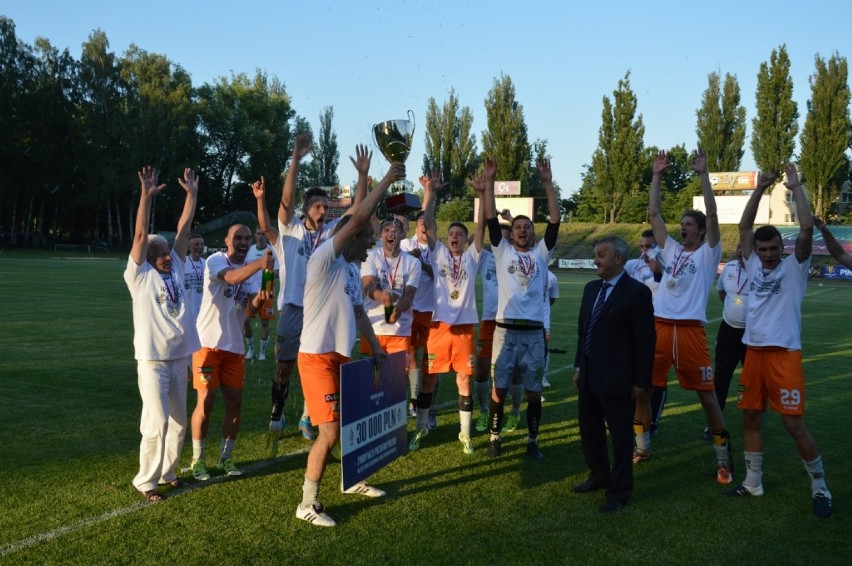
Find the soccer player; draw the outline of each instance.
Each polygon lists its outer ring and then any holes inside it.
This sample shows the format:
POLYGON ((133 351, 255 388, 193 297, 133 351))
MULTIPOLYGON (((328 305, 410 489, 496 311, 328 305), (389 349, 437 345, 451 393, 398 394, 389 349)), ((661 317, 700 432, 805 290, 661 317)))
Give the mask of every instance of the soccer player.
POLYGON ((236 224, 231 226, 225 239, 226 252, 216 252, 207 258, 202 303, 197 322, 197 328, 202 348, 193 354, 193 386, 197 393, 197 403, 192 416, 192 441, 193 447, 192 474, 197 480, 204 481, 210 478, 205 461, 206 439, 217 390, 221 388, 224 404, 221 450, 217 467, 229 476, 242 475, 231 458, 240 423, 242 398, 245 376, 245 352, 242 332, 245 316, 258 310, 266 299, 266 293, 262 288, 254 297, 249 293, 246 281, 258 271, 272 266, 272 253, 251 263, 244 263, 251 243, 251 232, 246 225, 236 224))
MULTIPOLYGON (((356 335, 356 324, 363 340, 368 340, 379 365, 385 355, 376 338, 363 306, 363 298, 359 270, 352 262, 367 260, 367 250, 374 244, 372 229, 369 223, 372 212, 391 184, 405 175, 404 164, 392 163, 388 172, 373 191, 352 207, 352 214, 341 219, 330 239, 315 250, 307 266, 304 299, 304 330, 299 348, 298 359, 302 383, 311 416, 320 429, 308 455, 301 503, 297 506, 296 517, 318 526, 333 527, 336 523, 325 511, 318 499, 319 488, 330 451, 340 438, 340 416, 338 403, 340 388, 340 366, 349 361, 356 335)), ((362 481, 346 491, 372 497, 382 497, 384 492, 362 481)), ((368 169, 370 156, 359 146, 359 157, 363 155, 368 169)))
MULTIPOLYGON (((706 154, 700 147, 693 155, 692 168, 700 177, 706 213, 695 210, 685 211, 680 220, 680 243, 669 236, 660 211, 662 174, 669 166, 668 155, 662 150, 654 160, 648 212, 656 241, 659 245, 664 265, 664 272, 657 292, 653 295, 656 335, 655 361, 653 372, 653 384, 655 388, 666 389, 669 369, 673 364, 682 389, 696 390, 712 434, 716 456, 717 482, 724 484, 731 483, 730 441, 724 418, 716 398, 709 349, 705 332, 707 298, 721 258, 720 232, 715 199, 706 166, 706 154)), ((650 458, 650 445, 646 451, 638 448, 634 451, 633 464, 650 458)))
POLYGON ((184 262, 184 277, 185 299, 191 314, 194 326, 200 308, 203 291, 204 272, 206 261, 202 254, 204 250, 204 238, 199 234, 192 234, 189 236, 188 249, 189 252, 184 262))
MULTIPOLYGON (((472 403, 470 380, 475 371, 474 338, 474 325, 479 322, 476 303, 474 278, 479 268, 484 232, 481 213, 472 245, 465 249, 468 239, 468 229, 461 222, 452 222, 448 229, 446 246, 437 240, 437 230, 434 218, 434 204, 438 193, 447 184, 441 182, 439 172, 434 171, 424 194, 424 218, 435 280, 435 305, 428 340, 428 369, 423 378, 423 386, 417 399, 417 420, 415 433, 409 445, 410 452, 416 450, 429 431, 426 420, 429 408, 433 402, 433 392, 437 375, 451 371, 456 373, 460 427, 458 438, 465 454, 473 454, 474 450, 470 434, 472 403)), ((479 177, 473 183, 475 190, 483 191, 483 179, 479 177)))
POLYGON ((177 180, 186 193, 185 204, 177 226, 177 232, 172 251, 162 236, 148 234, 152 201, 167 185, 158 185, 158 170, 145 166, 139 173, 141 192, 132 246, 124 276, 133 304, 134 346, 142 408, 140 430, 142 437, 139 456, 139 470, 132 484, 148 502, 158 502, 163 498, 157 489, 158 484, 181 488, 182 483, 175 472, 182 450, 186 425, 187 367, 189 355, 200 346, 192 315, 184 294, 184 263, 190 226, 194 217, 199 179, 191 169, 185 169, 183 179, 177 180))
POLYGON ((526 452, 531 459, 540 460, 544 457, 538 446, 537 438, 542 412, 541 391, 545 357, 543 296, 547 281, 548 265, 558 234, 560 215, 549 160, 540 158, 536 163, 539 176, 546 192, 550 219, 543 238, 536 243, 533 223, 527 216, 519 215, 512 220, 512 241, 502 239, 494 198, 494 182, 498 166, 492 159, 485 159, 485 172, 484 211, 496 264, 496 272, 498 283, 498 307, 496 328, 494 332, 492 361, 493 387, 489 412, 490 434, 489 457, 499 457, 502 451, 500 435, 503 417, 503 402, 516 371, 526 391, 528 430, 526 452))
POLYGON ((738 407, 743 410, 744 442, 746 477, 742 484, 724 493, 729 496, 762 496, 763 431, 764 415, 767 403, 780 415, 785 428, 793 439, 811 482, 814 515, 823 519, 832 514, 832 498, 826 484, 823 463, 815 441, 804 421, 805 387, 801 347, 801 309, 811 263, 813 220, 807 197, 800 183, 795 165, 787 164, 785 185, 793 193, 799 226, 794 255, 782 258, 783 246, 781 235, 774 226, 764 226, 752 231, 761 196, 775 179, 775 174, 760 174, 756 188, 750 197, 739 225, 740 238, 750 289, 749 299, 746 306, 746 326, 743 340, 747 346, 747 353, 739 385, 738 407))
MULTIPOLYGON (((280 269, 274 248, 270 246, 263 230, 259 226, 255 231, 255 245, 250 248, 247 257, 247 262, 251 262, 265 256, 268 251, 273 251, 273 260, 275 272, 280 269)), ((246 342, 246 360, 252 360, 255 355, 252 321, 255 316, 246 316, 244 327, 244 334, 246 342)), ((256 360, 262 361, 266 360, 266 350, 269 338, 270 320, 260 318, 261 330, 261 336, 256 360)), ((255 293, 261 288, 262 272, 257 272, 247 283, 251 292, 255 293)))
MULTIPOLYGON (((366 298, 364 307, 378 341, 385 353, 390 354, 402 351, 410 357, 411 343, 412 305, 419 283, 421 272, 420 261, 412 255, 400 252, 400 237, 403 233, 402 225, 398 220, 388 219, 381 224, 382 247, 369 251, 366 260, 362 262, 360 268, 363 291, 366 298)), ((372 354, 370 343, 364 339, 360 344, 361 353, 367 356, 372 354)), ((406 374, 399 378, 408 379, 408 364, 406 364, 406 374)))

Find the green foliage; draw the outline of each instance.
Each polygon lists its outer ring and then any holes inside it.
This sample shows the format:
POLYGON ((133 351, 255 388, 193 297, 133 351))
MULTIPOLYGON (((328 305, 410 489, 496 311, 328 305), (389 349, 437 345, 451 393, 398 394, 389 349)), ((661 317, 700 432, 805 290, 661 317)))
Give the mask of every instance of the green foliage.
POLYGON ((707 156, 708 170, 717 172, 738 171, 744 152, 744 140, 746 132, 746 110, 740 103, 740 90, 736 77, 726 73, 724 87, 720 89, 720 77, 718 72, 713 72, 708 77, 708 87, 702 98, 702 106, 696 111, 697 117, 696 132, 699 147, 703 148, 707 156))
POLYGON ((473 220, 474 208, 472 199, 469 197, 458 197, 445 202, 438 205, 435 215, 436 219, 442 221, 455 221, 468 222, 473 220))
POLYGON ((804 181, 809 189, 811 202, 817 215, 825 217, 828 207, 835 199, 849 165, 849 159, 846 153, 852 144, 852 122, 850 118, 850 93, 846 58, 835 53, 827 62, 817 54, 815 58, 816 71, 810 78, 811 98, 808 102, 808 110, 800 141, 802 147, 799 161, 804 181))
POLYGON ((320 116, 320 128, 319 135, 314 140, 313 149, 311 153, 312 175, 308 182, 312 186, 333 186, 339 183, 337 172, 340 156, 337 143, 337 134, 332 130, 333 107, 329 106, 324 108, 320 116))
POLYGON ((772 50, 769 63, 761 63, 757 79, 756 102, 756 116, 752 122, 753 132, 751 138, 751 147, 754 159, 760 170, 765 171, 782 172, 792 157, 795 149, 795 138, 798 132, 798 115, 797 105, 792 97, 793 85, 790 73, 790 61, 784 44, 778 50, 772 50))
POLYGON ((427 175, 436 170, 440 172, 441 179, 449 183, 449 187, 438 194, 438 203, 465 196, 468 192, 467 179, 477 168, 479 164, 476 148, 476 140, 472 132, 473 116, 469 106, 461 107, 457 96, 452 89, 447 100, 440 109, 434 98, 430 97, 427 110, 425 139, 426 143, 426 151, 424 155, 422 173, 427 175))
POLYGON ((516 99, 515 88, 510 77, 502 74, 499 79, 494 79, 494 83, 485 100, 487 119, 487 130, 482 132, 483 154, 495 160, 497 165, 497 180, 523 180, 527 178, 529 165, 532 157, 522 105, 516 99))
POLYGON ((638 194, 643 187, 642 179, 643 167, 641 160, 643 149, 644 127, 641 114, 637 115, 637 99, 630 86, 629 71, 619 81, 617 89, 613 93, 613 102, 605 95, 603 99, 602 124, 599 130, 599 145, 592 157, 592 168, 594 172, 596 203, 604 212, 606 220, 611 223, 626 220, 623 216, 626 205, 634 206, 641 199, 638 194))

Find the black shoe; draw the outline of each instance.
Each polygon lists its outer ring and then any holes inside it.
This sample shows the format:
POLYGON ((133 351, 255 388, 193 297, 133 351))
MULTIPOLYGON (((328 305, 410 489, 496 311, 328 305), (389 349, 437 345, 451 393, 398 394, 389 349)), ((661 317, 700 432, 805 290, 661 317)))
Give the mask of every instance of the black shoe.
POLYGON ((813 513, 819 518, 828 518, 832 513, 832 500, 830 494, 826 491, 818 491, 813 497, 813 513))
POLYGON ((607 484, 597 483, 590 480, 586 480, 581 483, 574 486, 572 490, 576 493, 588 493, 596 491, 602 489, 604 489, 609 486, 607 484))
POLYGON ((527 455, 530 459, 537 460, 543 460, 544 456, 539 449, 537 442, 534 441, 527 443, 526 448, 527 455))
POLYGON ((491 440, 490 445, 487 452, 487 455, 492 458, 498 458, 501 454, 501 439, 494 439, 496 440, 491 440))
POLYGON ((624 508, 625 504, 621 502, 617 501, 609 501, 600 507, 600 513, 613 513, 621 511, 624 508))

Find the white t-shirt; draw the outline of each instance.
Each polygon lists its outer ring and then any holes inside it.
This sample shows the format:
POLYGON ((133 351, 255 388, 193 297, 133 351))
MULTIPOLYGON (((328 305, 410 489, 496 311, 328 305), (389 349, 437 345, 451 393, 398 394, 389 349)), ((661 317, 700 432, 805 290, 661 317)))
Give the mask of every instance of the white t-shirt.
POLYGON ((279 293, 278 308, 282 309, 284 304, 303 306, 304 289, 306 276, 307 263, 313 253, 321 244, 330 239, 338 219, 323 223, 321 231, 311 231, 306 228, 303 220, 294 215, 288 226, 278 221, 279 237, 274 247, 279 258, 284 258, 280 261, 279 276, 283 286, 283 292, 279 293))
MULTIPOLYGON (((654 280, 654 273, 642 257, 634 259, 628 260, 625 265, 624 269, 627 274, 634 279, 648 286, 652 293, 656 292, 660 283, 654 280)), ((648 251, 648 257, 652 259, 658 258, 660 254, 659 249, 655 247, 648 251)))
MULTIPOLYGON (((421 276, 421 267, 418 259, 406 253, 400 252, 396 258, 386 258, 384 250, 379 248, 370 250, 365 261, 361 263, 360 273, 361 277, 372 276, 375 280, 378 289, 383 290, 390 288, 401 298, 406 287, 410 286, 419 289, 419 283, 421 276), (393 278, 393 285, 389 283, 393 278)), ((390 324, 385 322, 384 307, 382 303, 365 296, 364 301, 365 308, 376 335, 397 336, 410 336, 413 317, 412 308, 401 313, 396 323, 390 324)))
POLYGON ((544 323, 545 317, 543 300, 546 295, 547 267, 552 251, 547 249, 543 238, 527 252, 518 252, 512 243, 502 238, 496 250, 491 246, 495 256, 498 287, 498 301, 497 322, 503 322, 510 320, 526 320, 544 323))
POLYGON ((667 238, 661 253, 665 266, 658 290, 653 295, 654 313, 656 317, 678 320, 697 320, 706 325, 706 314, 707 298, 715 277, 718 265, 721 259, 721 241, 712 248, 706 241, 698 248, 690 252, 685 250, 682 245, 669 236, 667 238))
POLYGON ((308 262, 304 298, 304 321, 299 352, 318 354, 334 352, 349 358, 356 339, 356 323, 353 307, 363 304, 361 281, 358 268, 344 259, 343 255, 335 256, 332 238, 322 244, 314 252, 308 262))
POLYGON ((432 312, 434 308, 434 278, 421 268, 424 263, 431 265, 430 257, 431 253, 427 243, 422 243, 415 237, 400 241, 400 250, 404 252, 409 252, 415 249, 420 249, 421 271, 421 277, 413 303, 412 309, 419 312, 432 312))
POLYGON ((550 317, 551 313, 551 299, 555 300, 559 298, 559 287, 556 275, 548 270, 548 277, 546 293, 544 299, 545 316, 544 327, 549 333, 551 326, 551 321, 550 317))
POLYGON ((221 272, 229 268, 239 268, 245 264, 231 264, 225 252, 216 252, 207 258, 202 303, 197 322, 197 327, 202 346, 226 351, 238 354, 244 354, 243 327, 246 303, 252 297, 246 281, 240 284, 232 285, 216 276, 221 272))
POLYGON ((742 342, 748 345, 761 347, 774 346, 794 350, 801 350, 801 307, 806 288, 808 275, 811 264, 811 257, 800 264, 794 255, 786 256, 775 269, 765 275, 759 258, 754 251, 746 261, 746 270, 749 277, 749 298, 746 309, 746 327, 742 342))
MULTIPOLYGON (((256 244, 250 247, 246 257, 246 263, 250 263, 264 257, 267 251, 272 251, 273 253, 274 270, 279 270, 279 266, 278 255, 273 246, 269 245, 262 249, 258 249, 256 244)), ((263 270, 259 270, 246 281, 246 283, 251 292, 255 294, 259 291, 262 281, 262 276, 263 270)))
POLYGON ((205 258, 199 258, 198 262, 193 261, 191 256, 187 256, 184 263, 184 279, 185 299, 192 315, 193 325, 197 319, 202 299, 203 294, 205 263, 205 258))
POLYGON ((435 247, 432 251, 431 258, 432 266, 435 277, 435 305, 432 320, 452 325, 475 324, 479 322, 476 305, 475 284, 475 276, 479 268, 482 254, 473 245, 469 246, 461 256, 457 257, 453 256, 448 248, 442 242, 436 242, 435 247))
POLYGON ((496 271, 496 265, 493 253, 487 249, 483 249, 479 272, 482 279, 482 321, 492 321, 496 320, 498 300, 498 295, 496 271))
POLYGON ((172 269, 170 275, 161 275, 147 260, 138 266, 131 257, 123 275, 132 299, 135 359, 140 360, 175 360, 187 357, 200 347, 197 332, 184 294, 183 261, 176 253, 171 251, 172 269))
POLYGON ((745 328, 745 310, 749 293, 748 285, 749 279, 745 268, 741 268, 737 259, 726 263, 717 283, 717 290, 725 292, 723 307, 723 318, 727 324, 735 328, 741 329, 745 328))

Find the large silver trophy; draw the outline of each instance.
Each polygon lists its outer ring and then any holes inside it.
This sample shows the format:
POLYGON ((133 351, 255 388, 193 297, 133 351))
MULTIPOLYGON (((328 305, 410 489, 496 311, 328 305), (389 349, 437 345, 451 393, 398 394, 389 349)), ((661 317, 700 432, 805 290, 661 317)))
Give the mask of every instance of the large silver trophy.
MULTIPOLYGON (((400 119, 381 122, 373 126, 374 141, 379 150, 389 162, 405 162, 410 153, 415 127, 413 111, 408 111, 409 120, 400 119)), ((401 180, 394 183, 391 187, 391 196, 386 199, 385 203, 389 212, 399 214, 421 210, 420 199, 414 194, 406 191, 412 187, 410 182, 406 180, 401 180)))

